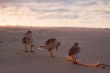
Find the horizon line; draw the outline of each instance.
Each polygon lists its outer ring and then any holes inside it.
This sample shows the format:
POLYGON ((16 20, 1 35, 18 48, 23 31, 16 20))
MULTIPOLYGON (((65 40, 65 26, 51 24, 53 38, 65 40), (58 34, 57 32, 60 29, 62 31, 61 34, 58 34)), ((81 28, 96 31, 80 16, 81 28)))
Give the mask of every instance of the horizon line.
POLYGON ((103 27, 105 28, 97 27, 76 27, 64 26, 47 26, 49 27, 45 26, 14 26, 9 25, 5 26, 0 26, 0 28, 23 28, 27 27, 28 28, 83 28, 88 29, 86 28, 91 29, 110 29, 110 28, 107 28, 103 27))

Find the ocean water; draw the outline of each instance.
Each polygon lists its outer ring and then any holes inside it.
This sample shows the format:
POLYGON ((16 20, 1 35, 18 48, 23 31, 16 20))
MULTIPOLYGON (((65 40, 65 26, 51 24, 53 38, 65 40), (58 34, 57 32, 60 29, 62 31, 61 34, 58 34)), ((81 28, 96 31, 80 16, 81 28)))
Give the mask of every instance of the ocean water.
POLYGON ((49 27, 80 27, 97 28, 110 28, 110 0, 0 0, 0 25, 3 26, 32 26, 49 27))

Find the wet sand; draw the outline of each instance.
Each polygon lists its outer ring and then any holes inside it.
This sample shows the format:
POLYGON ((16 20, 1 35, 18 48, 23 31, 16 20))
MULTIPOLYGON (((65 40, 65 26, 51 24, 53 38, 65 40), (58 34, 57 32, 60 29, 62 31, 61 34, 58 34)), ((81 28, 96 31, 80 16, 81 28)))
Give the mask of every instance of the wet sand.
POLYGON ((110 29, 102 29, 84 28, 0 28, 0 73, 109 73, 110 71, 110 67, 105 68, 107 69, 98 68, 94 68, 81 66, 73 64, 72 63, 72 62, 64 60, 64 57, 67 56, 67 52, 68 52, 67 48, 71 47, 75 42, 79 42, 79 44, 81 48, 81 52, 79 55, 79 59, 83 61, 80 62, 85 63, 96 63, 99 59, 100 61, 100 63, 109 64, 110 64, 110 29), (59 47, 58 51, 54 50, 54 53, 55 57, 53 58, 50 57, 47 52, 37 49, 40 48, 38 47, 44 44, 44 42, 49 38, 55 38, 61 42, 63 44, 59 47), (21 38, 22 38, 24 33, 29 29, 32 30, 34 39, 34 45, 37 45, 34 47, 33 48, 35 52, 31 53, 31 52, 26 53, 25 54, 23 45, 21 43, 21 38))

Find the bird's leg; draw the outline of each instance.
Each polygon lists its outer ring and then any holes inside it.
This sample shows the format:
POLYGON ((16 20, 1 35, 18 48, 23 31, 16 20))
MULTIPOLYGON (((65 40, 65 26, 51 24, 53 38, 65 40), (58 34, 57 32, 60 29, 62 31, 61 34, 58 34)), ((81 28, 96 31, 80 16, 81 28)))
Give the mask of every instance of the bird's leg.
POLYGON ((73 63, 76 64, 77 64, 76 58, 77 59, 75 56, 72 56, 73 60, 73 63))
POLYGON ((55 57, 52 53, 52 51, 50 50, 47 51, 49 52, 51 57, 55 57))
POLYGON ((25 52, 29 52, 27 50, 27 45, 25 43, 24 48, 25 46, 25 52))
POLYGON ((31 46, 30 44, 31 52, 35 52, 32 50, 33 48, 31 47, 33 47, 32 43, 31 46))

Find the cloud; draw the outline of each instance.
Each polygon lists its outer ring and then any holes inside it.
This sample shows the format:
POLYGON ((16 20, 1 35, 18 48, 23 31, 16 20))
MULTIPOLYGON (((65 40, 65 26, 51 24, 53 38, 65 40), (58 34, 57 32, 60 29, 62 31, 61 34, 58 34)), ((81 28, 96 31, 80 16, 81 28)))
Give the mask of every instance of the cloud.
MULTIPOLYGON (((68 0, 66 0, 0 0, 0 2, 10 2, 8 1, 13 2, 64 2, 68 0)), ((68 1, 68 2, 71 1, 75 1, 73 0, 69 0, 68 1)))
MULTIPOLYGON (((11 13, 11 15, 12 15, 16 14, 15 15, 20 13, 23 14, 24 12, 27 13, 27 17, 29 15, 31 16, 32 14, 32 17, 36 17, 37 19, 37 17, 41 19, 41 18, 44 19, 42 18, 46 19, 44 18, 52 19, 50 18, 55 19, 53 18, 58 19, 62 18, 67 19, 75 19, 79 18, 82 13, 83 12, 87 12, 89 11, 87 10, 92 8, 87 5, 96 4, 98 4, 96 3, 101 1, 102 2, 103 0, 0 0, 1 3, 3 3, 2 6, 6 12, 11 13), (84 7, 83 9, 82 5, 84 6, 86 5, 85 9, 84 7), (78 5, 79 7, 77 8, 76 6, 78 5), (75 3, 73 4, 70 3, 75 3), (66 4, 71 4, 69 5, 66 4), (28 3, 25 3, 26 2, 28 3), (77 5, 74 5, 75 4, 77 5)), ((108 0, 106 0, 104 1, 108 2, 108 0)))
POLYGON ((106 3, 110 3, 110 0, 0 0, 0 3, 9 2, 14 2, 12 3, 21 2, 31 2, 44 3, 48 2, 49 3, 55 2, 59 2, 67 4, 76 3, 92 3, 101 2, 106 3))
POLYGON ((110 4, 110 0, 0 0, 0 6, 6 5, 8 4, 9 5, 16 6, 17 5, 21 5, 22 6, 26 5, 27 7, 31 5, 30 4, 34 3, 38 5, 39 5, 42 4, 40 5, 45 4, 55 4, 55 3, 59 4, 63 6, 69 6, 67 5, 72 6, 76 5, 80 6, 84 6, 93 5, 102 4, 109 5, 110 4), (1 4, 2 4, 3 5, 1 5, 1 4))
POLYGON ((35 8, 37 9, 31 8, 31 11, 38 12, 68 12, 72 10, 61 8, 49 9, 39 9, 35 8))

